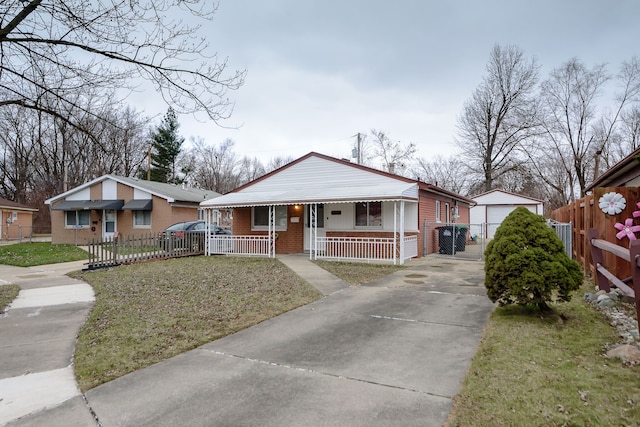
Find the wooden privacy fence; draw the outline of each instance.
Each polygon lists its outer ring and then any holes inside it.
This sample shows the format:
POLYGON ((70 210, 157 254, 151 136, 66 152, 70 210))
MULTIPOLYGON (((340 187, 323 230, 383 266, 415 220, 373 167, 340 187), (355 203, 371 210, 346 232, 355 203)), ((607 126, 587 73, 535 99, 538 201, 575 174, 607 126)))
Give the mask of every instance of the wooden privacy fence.
POLYGON ((632 241, 629 249, 627 249, 598 238, 598 231, 593 228, 588 231, 588 239, 590 243, 592 257, 596 274, 596 279, 600 290, 610 292, 610 283, 614 285, 628 296, 634 298, 636 308, 637 318, 640 321, 640 240, 636 240, 632 241), (613 255, 629 264, 632 276, 622 279, 616 270, 612 271, 606 267, 605 258, 605 252, 613 255))
POLYGON ((180 234, 164 235, 153 234, 129 236, 121 236, 117 235, 108 239, 90 241, 88 245, 89 256, 88 269, 95 269, 151 260, 171 258, 195 255, 204 253, 204 232, 181 232, 180 234))
MULTIPOLYGON (((571 204, 555 210, 551 214, 552 219, 564 223, 571 222, 572 226, 571 235, 573 243, 573 258, 582 264, 584 270, 595 274, 591 251, 591 245, 586 232, 592 228, 597 231, 599 238, 622 248, 628 247, 630 241, 625 237, 622 241, 616 238, 618 230, 613 226, 617 223, 624 223, 627 218, 633 218, 633 212, 639 210, 637 204, 640 200, 640 187, 601 187, 593 189, 593 194, 584 197, 571 204), (599 199, 605 194, 610 192, 619 193, 626 199, 626 208, 620 213, 616 215, 605 214, 599 207, 599 199)), ((604 252, 604 263, 619 276, 626 277, 631 275, 631 268, 629 263, 610 252, 604 252)))

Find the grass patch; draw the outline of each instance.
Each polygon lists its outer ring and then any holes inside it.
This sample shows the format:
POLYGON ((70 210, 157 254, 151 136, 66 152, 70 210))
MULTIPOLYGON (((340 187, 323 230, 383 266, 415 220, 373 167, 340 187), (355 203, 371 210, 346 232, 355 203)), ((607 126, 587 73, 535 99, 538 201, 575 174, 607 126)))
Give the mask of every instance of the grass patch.
POLYGON ((21 288, 17 285, 10 284, 12 285, 4 285, 0 286, 0 313, 3 313, 7 306, 18 296, 20 289, 21 288))
POLYGON ((385 276, 394 272, 405 268, 405 266, 399 265, 343 262, 320 260, 315 260, 314 263, 338 277, 353 285, 358 285, 385 276))
POLYGON ((11 265, 23 267, 51 264, 88 259, 88 253, 84 250, 73 245, 61 244, 52 244, 48 242, 35 242, 31 243, 22 243, 0 246, 0 264, 11 265))
POLYGON ((605 359, 602 355, 606 344, 617 342, 618 338, 614 329, 608 323, 605 317, 582 299, 583 293, 593 289, 585 287, 569 303, 553 305, 556 313, 545 315, 514 306, 496 308, 490 317, 480 345, 465 379, 461 393, 457 396, 447 426, 505 426, 528 425, 550 426, 579 425, 583 426, 636 425, 640 419, 640 366, 626 367, 620 361, 605 359))
POLYGON ((74 371, 82 391, 197 347, 318 299, 322 295, 276 259, 221 257, 190 257, 123 266, 101 271, 72 273, 73 277, 79 278, 91 284, 96 294, 95 305, 86 323, 81 329, 76 347, 74 371))

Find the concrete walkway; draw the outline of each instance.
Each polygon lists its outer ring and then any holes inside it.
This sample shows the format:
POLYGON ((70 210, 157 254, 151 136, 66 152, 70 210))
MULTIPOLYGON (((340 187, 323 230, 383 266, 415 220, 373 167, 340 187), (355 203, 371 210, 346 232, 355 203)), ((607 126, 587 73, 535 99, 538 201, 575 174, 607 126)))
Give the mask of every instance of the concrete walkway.
POLYGON ((483 327, 493 306, 484 294, 482 263, 432 257, 410 262, 408 268, 358 287, 352 287, 298 255, 279 259, 323 292, 324 298, 242 331, 92 389, 83 397, 75 396, 54 407, 32 413, 9 424, 24 426, 97 426, 210 426, 322 426, 331 425, 366 426, 440 426, 445 421, 480 339, 483 327))
MULTIPOLYGON (((93 290, 88 284, 65 276, 68 271, 83 269, 83 261, 25 268, 0 265, 0 286, 12 283, 21 286, 21 291, 5 313, 0 316, 0 404, 0 425, 46 408, 53 408, 70 399, 82 399, 74 377, 72 364, 77 333, 87 316, 94 300, 93 290)), ((73 416, 78 416, 95 424, 88 409, 73 416)))

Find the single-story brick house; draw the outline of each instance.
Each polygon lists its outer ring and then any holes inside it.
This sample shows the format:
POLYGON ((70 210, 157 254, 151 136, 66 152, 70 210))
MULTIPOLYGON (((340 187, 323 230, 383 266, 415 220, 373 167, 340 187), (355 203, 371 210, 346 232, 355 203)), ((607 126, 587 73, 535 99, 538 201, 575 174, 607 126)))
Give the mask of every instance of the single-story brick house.
POLYGON ((47 200, 45 204, 50 205, 51 219, 52 243, 86 244, 89 240, 111 238, 117 233, 124 235, 141 235, 158 232, 177 222, 199 220, 199 202, 220 196, 215 191, 189 188, 178 185, 149 181, 113 175, 104 175, 93 180, 47 200))
MULTIPOLYGON (((277 253, 309 253, 311 258, 330 258, 375 260, 380 259, 402 262, 406 259, 434 251, 425 247, 425 221, 432 223, 449 221, 456 213, 459 222, 469 223, 469 207, 474 203, 470 199, 429 184, 317 153, 312 152, 268 174, 246 184, 222 196, 202 202, 200 207, 207 213, 219 209, 233 209, 233 236, 220 237, 232 251, 273 256, 277 253)), ((207 253, 227 253, 226 249, 212 246, 207 253)), ((434 244, 430 238, 429 245, 434 244)))
POLYGON ((30 236, 32 231, 32 221, 33 213, 38 211, 38 209, 31 208, 22 204, 2 198, 0 198, 0 240, 14 240, 22 238, 26 238, 30 236))

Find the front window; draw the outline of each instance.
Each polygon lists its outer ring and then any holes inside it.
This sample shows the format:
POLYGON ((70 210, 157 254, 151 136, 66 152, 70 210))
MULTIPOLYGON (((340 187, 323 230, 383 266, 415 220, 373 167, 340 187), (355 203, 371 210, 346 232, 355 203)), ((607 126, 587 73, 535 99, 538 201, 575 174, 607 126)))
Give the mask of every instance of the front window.
POLYGON ((437 200, 436 199, 435 204, 436 222, 440 223, 441 221, 441 205, 439 200, 437 200))
MULTIPOLYGON (((259 206, 252 208, 252 229, 257 230, 261 230, 268 229, 269 223, 269 206, 259 206)), ((287 230, 287 206, 275 206, 275 229, 284 231, 287 230)))
POLYGON ((65 211, 65 226, 72 228, 79 227, 84 228, 89 227, 90 223, 90 211, 65 211))
POLYGON ((382 227, 382 202, 358 202, 355 207, 355 213, 356 217, 355 222, 356 227, 382 227))
POLYGON ((151 211, 133 211, 134 227, 141 228, 149 228, 151 225, 151 211))
POLYGON ((450 216, 450 207, 449 203, 445 203, 445 214, 446 222, 448 225, 451 221, 450 216))

